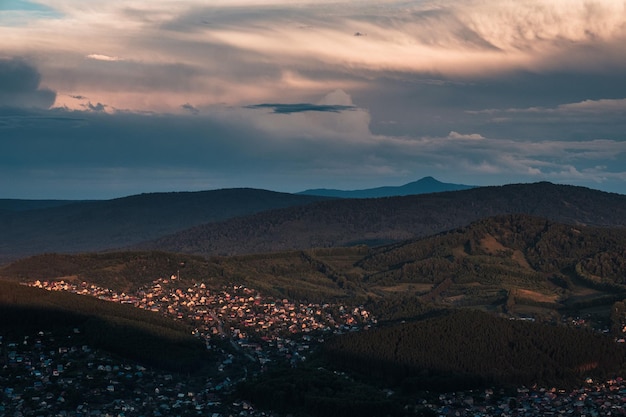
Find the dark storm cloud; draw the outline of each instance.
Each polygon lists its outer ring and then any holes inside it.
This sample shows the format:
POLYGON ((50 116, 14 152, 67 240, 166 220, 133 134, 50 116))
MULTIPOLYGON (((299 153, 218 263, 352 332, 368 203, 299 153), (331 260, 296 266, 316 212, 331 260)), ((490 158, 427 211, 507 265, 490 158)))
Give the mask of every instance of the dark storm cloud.
POLYGON ((32 65, 25 61, 17 59, 0 59, 0 107, 48 108, 55 102, 56 94, 54 91, 40 87, 41 77, 37 69, 32 65))
POLYGON ((96 104, 95 105, 90 102, 86 105, 89 110, 96 112, 104 112, 107 106, 99 102, 96 104))
POLYGON ((193 114, 198 114, 199 112, 199 110, 195 107, 192 105, 188 103, 184 103, 186 104, 181 105, 181 108, 193 114))
POLYGON ((307 112, 313 111, 316 112, 325 112, 338 113, 344 111, 355 110, 356 106, 344 105, 329 105, 306 103, 280 104, 279 103, 265 103, 259 104, 245 106, 245 108, 254 109, 268 108, 273 109, 273 113, 284 114, 307 112))

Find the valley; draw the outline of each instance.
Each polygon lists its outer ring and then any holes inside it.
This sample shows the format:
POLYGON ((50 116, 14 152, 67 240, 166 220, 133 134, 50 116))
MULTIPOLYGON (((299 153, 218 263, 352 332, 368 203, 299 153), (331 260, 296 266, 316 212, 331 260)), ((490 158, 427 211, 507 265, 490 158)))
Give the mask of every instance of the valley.
POLYGON ((129 249, 35 254, 0 266, 0 338, 4 412, 124 413, 128 415, 301 415, 306 416, 337 415, 438 415, 453 410, 461 415, 535 415, 540 412, 620 413, 624 405, 614 395, 625 388, 620 377, 626 374, 626 274, 626 230, 620 222, 622 196, 574 188, 563 205, 562 185, 535 184, 498 189, 519 202, 540 188, 554 191, 529 215, 521 210, 485 216, 454 226, 477 210, 498 211, 477 199, 477 195, 497 195, 481 189, 386 199, 324 201, 211 223, 184 234, 187 243, 174 251, 146 243, 129 249), (457 211, 467 207, 446 229, 421 236, 410 224, 444 227, 433 214, 423 218, 423 205, 454 204, 457 211), (214 235, 257 252, 237 254, 207 252, 214 235), (320 236, 333 232, 347 235, 328 244, 320 236), (87 386, 90 394, 80 400, 75 393, 87 386), (381 246, 362 243, 379 239, 392 241, 381 246), (278 236, 292 236, 282 250, 278 236), (319 219, 315 214, 324 209, 331 210, 319 219), (591 211, 600 201, 608 206, 591 211), (475 202, 457 206, 467 197, 475 202))

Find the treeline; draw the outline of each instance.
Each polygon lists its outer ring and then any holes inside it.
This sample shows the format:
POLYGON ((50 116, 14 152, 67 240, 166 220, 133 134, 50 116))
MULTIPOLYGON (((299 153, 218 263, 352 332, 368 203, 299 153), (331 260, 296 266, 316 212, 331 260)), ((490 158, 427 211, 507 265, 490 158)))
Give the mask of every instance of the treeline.
POLYGON ((157 314, 126 305, 103 301, 90 297, 60 292, 53 292, 0 281, 0 333, 7 335, 25 335, 40 331, 57 331, 66 333, 73 328, 79 328, 87 344, 151 366, 169 370, 190 372, 201 371, 208 358, 205 345, 191 335, 191 329, 186 325, 166 318, 157 314))
POLYGON ((408 390, 438 390, 447 391, 470 388, 488 384, 540 385, 565 387, 579 384, 583 377, 614 375, 623 370, 626 358, 624 348, 609 337, 588 331, 557 326, 551 326, 525 321, 503 319, 475 310, 460 310, 441 316, 364 332, 347 334, 328 341, 324 346, 326 357, 336 366, 372 378, 378 378, 408 390))

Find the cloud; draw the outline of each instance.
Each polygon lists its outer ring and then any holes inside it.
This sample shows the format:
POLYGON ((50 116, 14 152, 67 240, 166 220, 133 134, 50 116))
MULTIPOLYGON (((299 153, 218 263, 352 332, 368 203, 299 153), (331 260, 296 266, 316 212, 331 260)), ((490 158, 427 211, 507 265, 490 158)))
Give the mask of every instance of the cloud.
POLYGON ((373 135, 369 128, 370 122, 370 116, 367 110, 354 105, 349 94, 341 90, 335 90, 323 96, 317 103, 283 104, 265 104, 244 106, 244 109, 254 110, 273 109, 272 113, 260 112, 251 112, 248 116, 251 122, 257 129, 270 132, 273 138, 283 141, 292 138, 299 138, 300 142, 314 140, 324 141, 328 140, 333 141, 338 139, 348 142, 366 142, 372 140, 373 135))
POLYGON ((518 3, 472 0, 464 1, 419 2, 383 5, 361 4, 342 2, 322 9, 309 5, 297 10, 290 9, 284 4, 278 6, 280 11, 289 10, 293 12, 287 19, 281 12, 275 17, 267 13, 227 16, 226 21, 205 32, 216 41, 233 46, 287 59, 298 57, 305 62, 321 60, 327 64, 378 71, 420 72, 483 78, 504 72, 519 70, 541 70, 577 67, 603 71, 597 60, 588 60, 592 56, 604 61, 608 59, 623 66, 625 60, 618 45, 626 36, 624 25, 624 7, 621 2, 581 1, 569 2, 561 1, 548 3, 538 0, 518 3), (354 32, 368 32, 367 38, 353 37, 354 32), (306 22, 307 30, 302 29, 298 21, 306 22))
POLYGON ((553 108, 545 107, 514 108, 498 109, 469 110, 468 113, 475 114, 487 114, 491 115, 508 113, 519 114, 525 113, 530 114, 552 114, 557 113, 565 115, 570 114, 580 115, 582 113, 594 113, 598 114, 615 113, 623 114, 626 110, 626 98, 622 99, 606 99, 594 100, 590 99, 578 102, 561 104, 553 108))
MULTIPOLYGON (((0 42, 7 54, 28 54, 35 57, 51 56, 55 59, 40 59, 38 63, 48 86, 63 95, 79 90, 96 101, 109 103, 112 107, 145 111, 181 111, 180 103, 192 102, 203 107, 226 102, 234 106, 249 103, 311 103, 310 98, 332 89, 375 88, 384 78, 396 78, 411 82, 430 79, 436 83, 490 81, 495 77, 523 75, 528 81, 531 74, 555 74, 577 72, 585 83, 566 83, 574 90, 593 82, 588 74, 609 75, 626 69, 626 56, 623 52, 626 30, 623 2, 593 0, 504 2, 492 0, 446 0, 419 2, 359 2, 343 0, 332 2, 247 1, 207 3, 194 0, 183 2, 159 2, 135 1, 131 6, 115 2, 85 5, 79 1, 68 0, 55 5, 63 19, 38 19, 28 26, 1 31, 0 39, 18 39, 18 42, 0 42), (49 51, 37 46, 46 44, 49 51), (358 32, 369 36, 353 36, 358 32)), ((526 92, 520 88, 522 100, 541 88, 526 92)), ((555 90, 551 87, 542 94, 547 97, 555 90)), ((58 105, 73 105, 59 100, 58 105)))
POLYGON ((626 112, 626 98, 622 99, 613 99, 591 100, 587 100, 580 102, 560 105, 557 110, 564 113, 568 112, 579 113, 597 113, 601 114, 612 113, 617 113, 623 116, 626 112))
POLYGON ((26 107, 49 108, 55 101, 56 93, 52 90, 40 87, 41 75, 34 66, 25 61, 17 59, 0 59, 0 107, 4 106, 9 107, 26 107))
POLYGON ((357 109, 355 106, 339 105, 329 105, 305 103, 284 104, 272 103, 265 103, 259 104, 245 106, 245 108, 255 109, 264 108, 272 108, 274 113, 285 114, 305 112, 313 111, 318 112, 327 112, 338 113, 342 111, 357 109))
POLYGON ((95 105, 90 102, 88 104, 87 102, 86 108, 91 111, 98 112, 104 112, 107 106, 99 102, 96 104, 95 105))
POLYGON ((188 103, 184 103, 186 104, 181 105, 181 108, 188 111, 193 114, 198 114, 200 110, 190 104, 188 103))
POLYGON ((626 157, 626 142, 614 140, 590 140, 575 142, 563 140, 526 141, 504 137, 490 137, 476 133, 435 137, 375 135, 368 130, 367 112, 362 109, 339 113, 311 112, 284 114, 235 107, 205 110, 196 115, 113 113, 56 109, 14 113, 0 112, 0 129, 3 139, 0 151, 0 187, 7 193, 30 193, 38 198, 68 196, 83 198, 112 197, 150 191, 194 190, 245 186, 291 191, 296 191, 313 186, 342 186, 346 188, 402 183, 428 175, 444 180, 475 184, 493 184, 544 180, 607 187, 618 191, 626 178, 623 161, 626 157))
MULTIPOLYGON (((217 0, 105 2, 54 1, 54 15, 27 12, 28 18, 0 20, 0 48, 4 55, 29 59, 0 59, 0 127, 3 139, 0 166, 21 163, 23 178, 55 178, 75 184, 91 178, 98 187, 117 183, 118 189, 142 191, 153 169, 160 183, 185 190, 185 174, 194 186, 260 186, 295 190, 325 186, 357 188, 403 182, 431 174, 441 180, 479 184, 540 179, 597 183, 623 191, 626 78, 626 6, 619 0, 571 0, 508 2, 493 0, 359 1, 217 0)), ((5 178, 18 178, 4 169, 5 178)))
POLYGON ((45 12, 49 13, 53 13, 55 11, 53 9, 47 6, 34 2, 23 0, 13 0, 0 3, 0 10, 9 11, 16 11, 16 10, 28 12, 40 13, 45 12))
POLYGON ((88 57, 87 58, 95 60, 112 62, 119 61, 122 59, 120 58, 115 56, 111 56, 100 54, 90 54, 86 56, 88 57))
POLYGON ((482 140, 486 138, 479 134, 461 134, 457 132, 453 131, 451 131, 448 135, 449 140, 450 139, 461 140, 482 140))

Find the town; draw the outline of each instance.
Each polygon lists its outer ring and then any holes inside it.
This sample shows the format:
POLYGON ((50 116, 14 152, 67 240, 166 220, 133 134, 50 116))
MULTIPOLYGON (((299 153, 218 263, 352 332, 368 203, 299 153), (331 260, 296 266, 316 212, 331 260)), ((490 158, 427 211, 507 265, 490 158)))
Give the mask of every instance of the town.
MULTIPOLYGON (((267 416, 275 413, 258 410, 249 402, 231 397, 233 387, 254 372, 260 372, 278 362, 297 366, 328 335, 367 329, 377 324, 376 318, 362 306, 304 303, 267 297, 255 290, 242 285, 231 285, 218 290, 209 288, 202 282, 181 282, 176 274, 168 278, 160 278, 132 293, 118 293, 87 282, 55 281, 34 281, 29 285, 53 291, 67 291, 113 302, 123 303, 160 313, 191 324, 195 333, 217 357, 214 373, 201 377, 188 377, 156 370, 120 359, 79 342, 81 330, 77 328, 67 334, 53 334, 41 331, 17 341, 0 337, 1 396, 0 415, 23 416, 29 415, 82 416, 123 416, 208 415, 213 417, 230 416, 267 416)), ((597 382, 589 380, 578 390, 566 391, 555 388, 519 388, 515 394, 487 390, 478 392, 455 392, 417 401, 416 405, 406 406, 407 414, 428 412, 438 416, 505 416, 566 415, 581 416, 626 415, 626 383, 620 377, 609 381, 597 382)))
POLYGON ((363 306, 350 307, 330 304, 298 303, 289 300, 263 297, 259 292, 241 285, 233 285, 218 291, 210 290, 203 282, 195 282, 190 286, 181 285, 175 274, 168 278, 158 278, 149 287, 141 288, 133 294, 118 293, 86 282, 77 284, 64 281, 35 281, 29 285, 53 291, 66 291, 95 297, 103 300, 122 303, 159 313, 191 324, 196 335, 204 340, 210 350, 212 338, 229 339, 241 350, 246 350, 255 361, 262 364, 271 360, 271 356, 278 355, 291 360, 304 359, 303 353, 310 349, 311 343, 322 343, 324 333, 339 333, 367 329, 378 322, 363 306))

